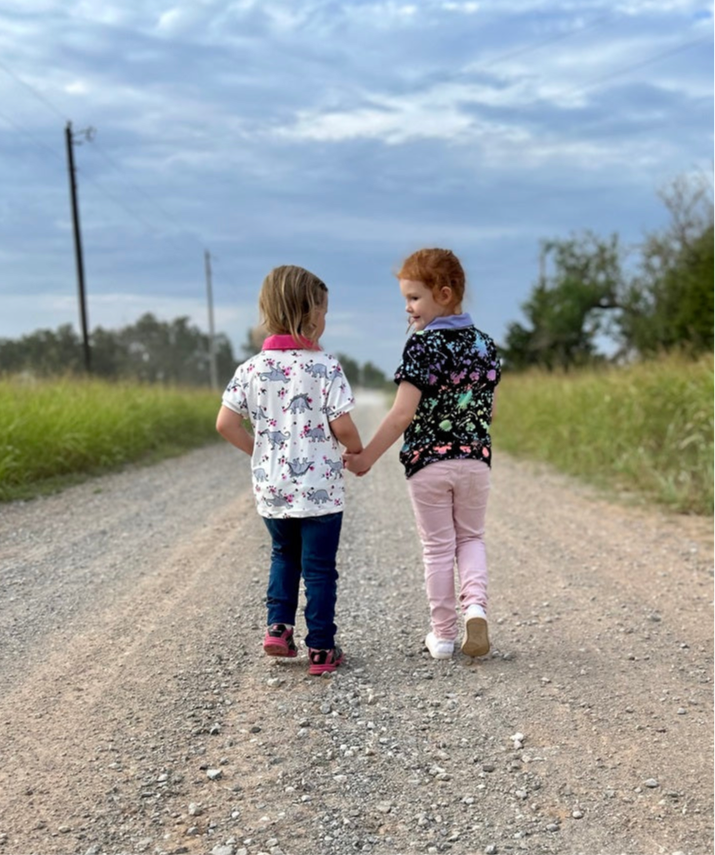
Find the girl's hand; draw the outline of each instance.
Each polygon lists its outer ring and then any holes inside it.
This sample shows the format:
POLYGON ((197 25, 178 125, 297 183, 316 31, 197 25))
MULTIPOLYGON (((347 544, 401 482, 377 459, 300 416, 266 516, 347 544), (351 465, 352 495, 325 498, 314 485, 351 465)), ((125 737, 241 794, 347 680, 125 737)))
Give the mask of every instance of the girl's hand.
POLYGON ((362 452, 358 453, 344 452, 343 457, 343 461, 346 469, 359 477, 363 476, 369 472, 371 467, 365 465, 365 463, 362 459, 362 452))

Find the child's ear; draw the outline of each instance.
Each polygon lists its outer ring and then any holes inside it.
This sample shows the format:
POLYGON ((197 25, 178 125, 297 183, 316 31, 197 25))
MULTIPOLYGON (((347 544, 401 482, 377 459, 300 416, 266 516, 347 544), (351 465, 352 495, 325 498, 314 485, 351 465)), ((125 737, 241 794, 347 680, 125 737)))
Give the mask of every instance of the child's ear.
POLYGON ((444 305, 448 305, 451 303, 453 295, 452 289, 448 286, 443 286, 438 293, 438 302, 444 305))

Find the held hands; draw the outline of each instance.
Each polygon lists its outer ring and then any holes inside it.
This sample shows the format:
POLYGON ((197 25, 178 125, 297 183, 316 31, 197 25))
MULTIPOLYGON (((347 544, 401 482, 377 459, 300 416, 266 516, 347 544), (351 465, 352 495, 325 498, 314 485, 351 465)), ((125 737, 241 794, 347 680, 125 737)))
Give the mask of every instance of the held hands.
POLYGON ((359 477, 362 477, 370 471, 371 466, 367 465, 365 460, 363 458, 363 451, 359 452, 349 452, 345 451, 343 454, 343 462, 346 469, 359 477))

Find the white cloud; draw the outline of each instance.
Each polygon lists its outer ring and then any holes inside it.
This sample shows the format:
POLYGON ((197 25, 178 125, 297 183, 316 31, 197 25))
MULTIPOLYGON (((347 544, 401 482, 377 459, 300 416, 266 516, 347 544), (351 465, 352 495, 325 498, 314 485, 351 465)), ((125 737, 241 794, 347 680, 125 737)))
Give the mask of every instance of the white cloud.
POLYGON ((700 0, 625 0, 619 3, 616 8, 632 15, 641 15, 649 13, 665 14, 674 12, 687 13, 691 14, 706 11, 712 14, 712 8, 710 4, 704 3, 700 0))
POLYGON ((87 96, 91 91, 91 87, 87 81, 83 80, 74 80, 64 85, 64 91, 71 95, 87 96))
POLYGON ((510 89, 497 89, 481 84, 446 83, 398 96, 380 93, 366 93, 359 99, 361 103, 370 105, 341 110, 304 110, 298 112, 295 123, 276 129, 275 134, 280 137, 337 142, 360 138, 377 139, 391 145, 397 145, 416 140, 440 140, 450 144, 492 140, 498 143, 505 139, 514 142, 524 142, 528 134, 515 122, 489 120, 479 116, 476 111, 465 109, 481 106, 517 106, 525 100, 519 85, 510 89))
POLYGON ((56 0, 5 0, 3 6, 9 12, 27 14, 42 14, 56 9, 56 0))
MULTIPOLYGON (((588 9, 592 12, 602 10, 608 12, 625 13, 636 16, 651 13, 666 15, 670 13, 683 13, 692 14, 705 10, 710 10, 709 6, 701 0, 615 0, 589 0, 588 9)), ((484 0, 481 4, 483 12, 517 15, 523 15, 538 12, 553 14, 568 12, 583 12, 585 5, 583 0, 484 0)))
POLYGON ((482 4, 475 2, 450 2, 441 2, 441 8, 447 11, 456 12, 466 14, 476 14, 480 9, 482 4))
POLYGON ((340 16, 357 28, 369 28, 380 31, 403 28, 405 26, 414 26, 429 8, 430 4, 424 0, 419 4, 398 2, 398 0, 379 0, 379 2, 348 4, 343 4, 340 9, 340 16))
POLYGON ((170 34, 176 34, 183 31, 189 21, 189 16, 186 9, 176 7, 163 12, 159 17, 157 24, 157 28, 170 34))
POLYGON ((412 101, 373 97, 372 101, 382 101, 384 109, 360 108, 355 110, 321 114, 308 112, 299 113, 295 126, 278 129, 277 136, 309 140, 337 142, 360 138, 379 139, 389 144, 399 144, 416 139, 437 139, 452 141, 465 135, 473 125, 472 120, 459 113, 457 109, 447 107, 437 108, 429 115, 425 115, 422 105, 412 101))
POLYGON ((287 32, 296 29, 301 26, 310 19, 312 12, 309 4, 307 9, 290 2, 277 3, 266 3, 261 8, 263 12, 277 30, 287 32))
POLYGON ((72 15, 109 25, 122 25, 132 20, 136 15, 138 10, 132 8, 129 4, 117 2, 106 2, 98 3, 93 0, 81 0, 68 5, 67 9, 72 15))

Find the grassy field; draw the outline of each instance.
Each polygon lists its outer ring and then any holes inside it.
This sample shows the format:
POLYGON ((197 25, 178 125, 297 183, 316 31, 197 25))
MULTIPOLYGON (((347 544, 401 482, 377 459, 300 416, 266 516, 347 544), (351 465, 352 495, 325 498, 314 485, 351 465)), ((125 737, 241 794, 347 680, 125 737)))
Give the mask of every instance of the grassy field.
POLYGON ((680 512, 710 514, 713 510, 713 362, 711 355, 697 362, 671 357, 622 368, 594 369, 555 374, 533 372, 504 376, 500 387, 493 436, 496 449, 503 448, 514 455, 544 461, 568 473, 585 478, 602 487, 623 490, 666 505, 680 512))
MULTIPOLYGON (((542 461, 603 487, 644 497, 683 512, 710 514, 713 509, 713 366, 711 357, 695 362, 670 358, 624 368, 575 371, 564 375, 535 372, 503 376, 493 430, 495 445, 517 456, 542 461)), ((214 425, 221 397, 212 391, 73 379, 29 382, 10 378, 0 381, 0 500, 29 497, 132 462, 151 462, 218 439, 214 425)))
POLYGON ((151 461, 170 456, 219 438, 214 429, 221 396, 216 392, 70 378, 28 382, 17 378, 0 379, 0 500, 28 497, 131 462, 151 461))

